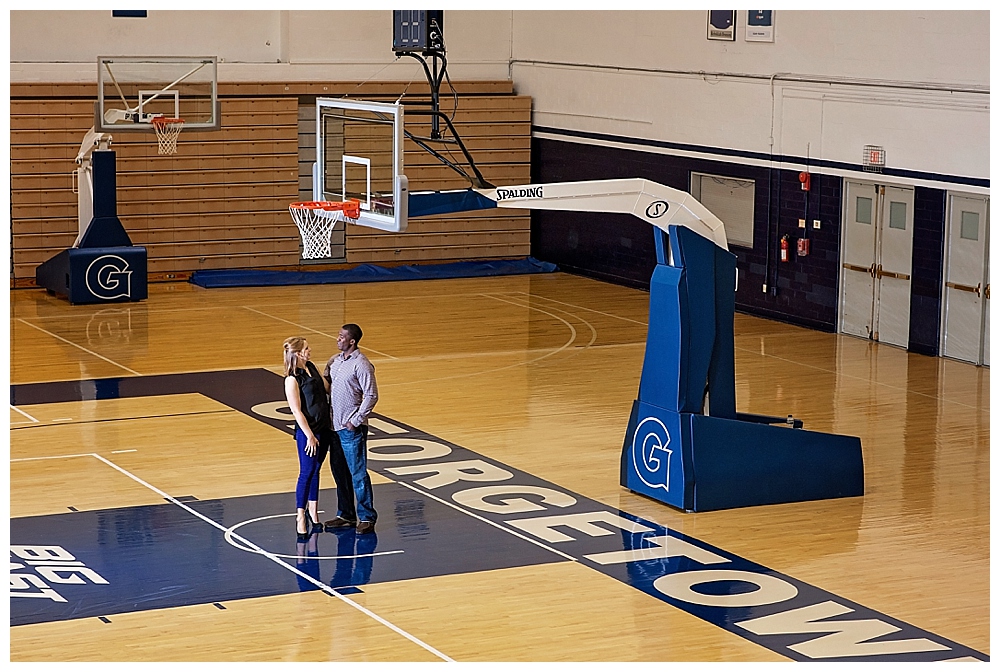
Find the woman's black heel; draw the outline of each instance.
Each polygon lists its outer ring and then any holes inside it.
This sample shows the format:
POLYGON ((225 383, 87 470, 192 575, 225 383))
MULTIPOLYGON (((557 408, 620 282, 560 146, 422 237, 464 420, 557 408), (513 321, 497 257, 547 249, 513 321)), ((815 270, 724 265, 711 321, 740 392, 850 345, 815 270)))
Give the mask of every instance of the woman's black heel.
POLYGON ((322 523, 312 520, 311 516, 307 510, 306 517, 307 525, 312 533, 322 532, 325 529, 322 523))
POLYGON ((306 518, 307 530, 306 532, 298 532, 298 524, 296 519, 295 527, 298 541, 307 541, 311 535, 311 531, 309 531, 311 527, 309 515, 307 511, 305 518, 306 518))

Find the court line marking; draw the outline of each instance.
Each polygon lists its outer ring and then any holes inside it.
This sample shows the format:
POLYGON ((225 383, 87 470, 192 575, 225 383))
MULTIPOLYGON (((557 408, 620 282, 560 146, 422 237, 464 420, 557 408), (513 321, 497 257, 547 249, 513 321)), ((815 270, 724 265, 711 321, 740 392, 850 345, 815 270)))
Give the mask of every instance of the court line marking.
MULTIPOLYGON (((401 549, 397 550, 369 553, 365 554, 345 555, 323 556, 306 556, 274 553, 274 557, 307 560, 313 559, 320 560, 355 559, 360 558, 399 554, 406 552, 401 549)), ((239 550, 258 553, 255 549, 241 546, 233 540, 233 531, 240 527, 256 522, 283 517, 287 517, 296 516, 296 513, 288 513, 284 514, 277 514, 250 519, 243 521, 232 526, 226 530, 224 537, 229 544, 239 550)))
MULTIPOLYGON (((256 552, 313 584, 325 593, 337 598, 429 652, 447 662, 456 662, 451 658, 363 606, 349 599, 329 586, 291 565, 245 538, 236 534, 232 535, 249 547, 256 548, 256 552)), ((95 458, 156 493, 171 503, 180 507, 189 513, 225 533, 227 528, 197 511, 107 459, 96 453, 91 453, 87 455, 95 458)))
MULTIPOLYGON (((241 306, 241 308, 257 313, 261 315, 296 327, 300 329, 324 336, 332 339, 336 341, 337 335, 331 335, 326 333, 264 312, 248 306, 241 306)), ((359 346, 359 349, 367 350, 380 356, 390 359, 397 359, 388 354, 377 351, 366 346, 359 346)))
MULTIPOLYGON (((493 373, 519 367, 525 367, 557 354, 571 347, 577 338, 577 330, 566 320, 552 313, 533 306, 525 306, 487 294, 478 294, 477 296, 488 298, 531 310, 535 310, 551 317, 565 324, 570 331, 570 338, 561 346, 536 358, 501 367, 482 370, 474 372, 441 377, 384 384, 385 389, 420 383, 435 382, 465 378, 493 373)), ((422 361, 422 357, 416 357, 411 361, 422 361)))
POLYGON ((136 376, 144 375, 136 371, 103 356, 65 338, 46 330, 27 321, 22 318, 16 318, 18 322, 22 323, 81 350, 128 372, 136 376))
MULTIPOLYGON (((224 409, 170 413, 154 415, 122 417, 95 418, 75 420, 71 418, 56 419, 48 423, 40 423, 35 425, 20 427, 11 427, 12 432, 15 429, 27 429, 42 428, 111 422, 125 422, 137 420, 151 420, 213 414, 220 414, 239 413, 237 409, 226 408, 224 409)), ((9 423, 13 425, 19 423, 9 423)))
MULTIPOLYGON (((27 420, 33 423, 37 423, 40 421, 11 403, 10 408, 19 413, 29 419, 27 420)), ((23 424, 24 421, 14 421, 9 424, 23 424)))
MULTIPOLYGON (((640 325, 648 327, 648 323, 633 319, 577 305, 561 301, 539 294, 533 294, 521 291, 509 292, 515 294, 521 294, 529 297, 540 298, 552 302, 571 307, 577 309, 584 310, 612 318, 634 323, 640 325)), ((648 300, 647 307, 648 309, 648 300)))
POLYGON ((470 511, 465 510, 458 506, 429 492, 420 489, 405 481, 392 481, 397 484, 401 485, 422 495, 426 496, 469 516, 499 529, 512 535, 579 564, 583 564, 576 558, 554 548, 548 546, 537 540, 519 533, 488 519, 482 517, 470 511))
MULTIPOLYGON (((553 310, 562 313, 578 320, 588 327, 591 332, 591 340, 582 348, 591 348, 597 339, 597 330, 591 323, 575 313, 558 308, 549 307, 553 310)), ((531 309, 536 308, 529 303, 527 305, 511 300, 504 299, 499 296, 494 295, 492 298, 522 307, 531 309)))

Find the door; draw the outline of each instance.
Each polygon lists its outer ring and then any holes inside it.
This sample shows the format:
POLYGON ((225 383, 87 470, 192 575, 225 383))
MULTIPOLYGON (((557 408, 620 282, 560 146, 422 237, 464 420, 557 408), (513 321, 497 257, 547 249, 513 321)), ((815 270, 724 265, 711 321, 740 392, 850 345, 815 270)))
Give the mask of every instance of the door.
POLYGON ((844 237, 842 249, 840 332, 903 347, 908 346, 913 227, 913 190, 873 183, 847 181, 845 192, 844 237))
POLYGON ((989 241, 988 198, 980 196, 949 194, 945 247, 945 281, 944 285, 941 351, 944 356, 978 364, 989 365, 989 278, 988 257, 989 241))

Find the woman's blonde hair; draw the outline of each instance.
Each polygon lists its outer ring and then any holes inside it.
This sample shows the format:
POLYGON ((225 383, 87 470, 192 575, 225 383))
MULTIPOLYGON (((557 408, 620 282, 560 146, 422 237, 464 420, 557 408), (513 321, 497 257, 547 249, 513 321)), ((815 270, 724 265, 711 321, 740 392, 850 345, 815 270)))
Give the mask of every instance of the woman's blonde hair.
POLYGON ((293 375, 297 367, 296 364, 297 360, 296 355, 304 350, 307 344, 306 339, 299 337, 290 337, 285 340, 283 344, 284 356, 284 368, 286 376, 293 375))

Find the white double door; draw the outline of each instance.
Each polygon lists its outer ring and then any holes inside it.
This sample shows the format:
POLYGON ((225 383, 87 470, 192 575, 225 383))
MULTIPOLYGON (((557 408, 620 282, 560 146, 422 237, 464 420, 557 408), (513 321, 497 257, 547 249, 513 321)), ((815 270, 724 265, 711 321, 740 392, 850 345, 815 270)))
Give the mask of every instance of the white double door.
POLYGON ((912 267, 914 189, 866 182, 845 181, 845 199, 840 292, 840 332, 906 348, 909 340, 911 271, 912 267))
POLYGON ((945 240, 945 279, 943 295, 943 308, 941 352, 944 356, 982 365, 989 366, 989 316, 990 312, 989 255, 989 198, 982 196, 949 193, 947 222, 945 240))

